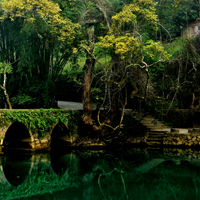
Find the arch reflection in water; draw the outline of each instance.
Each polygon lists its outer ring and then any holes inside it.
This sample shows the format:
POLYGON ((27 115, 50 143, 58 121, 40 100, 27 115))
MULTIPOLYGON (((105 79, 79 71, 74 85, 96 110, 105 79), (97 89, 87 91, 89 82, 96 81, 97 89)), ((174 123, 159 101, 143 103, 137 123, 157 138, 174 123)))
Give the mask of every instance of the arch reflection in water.
POLYGON ((59 122, 54 128, 51 134, 51 145, 49 145, 53 148, 60 148, 64 146, 72 144, 71 143, 71 136, 67 127, 68 126, 61 122, 59 122))
POLYGON ((4 156, 3 161, 3 172, 7 180, 11 185, 16 186, 17 186, 23 183, 24 181, 28 176, 31 170, 32 165, 31 158, 33 156, 15 155, 17 154, 13 155, 4 156))
POLYGON ((17 122, 15 122, 11 124, 7 131, 5 135, 5 139, 4 140, 3 145, 5 149, 14 148, 23 148, 30 149, 32 148, 30 144, 31 144, 32 140, 31 141, 31 136, 29 131, 23 123, 17 122))
POLYGON ((52 154, 51 155, 51 165, 53 170, 56 174, 62 176, 60 175, 64 175, 67 174, 70 167, 72 168, 78 165, 78 158, 75 154, 71 153, 66 154, 62 155, 58 155, 58 153, 54 153, 52 154))
POLYGON ((67 179, 68 175, 68 172, 69 168, 77 168, 78 161, 77 156, 74 155, 76 154, 71 153, 63 155, 59 155, 57 154, 50 157, 49 154, 42 154, 28 155, 17 153, 19 154, 14 154, 10 152, 10 153, 5 156, 1 158, 2 173, 4 178, 4 182, 1 181, 0 184, 5 184, 6 182, 14 186, 18 186, 24 183, 26 179, 33 183, 34 185, 39 180, 43 179, 44 177, 45 176, 51 179, 55 179, 60 177, 58 175, 66 176, 67 179))

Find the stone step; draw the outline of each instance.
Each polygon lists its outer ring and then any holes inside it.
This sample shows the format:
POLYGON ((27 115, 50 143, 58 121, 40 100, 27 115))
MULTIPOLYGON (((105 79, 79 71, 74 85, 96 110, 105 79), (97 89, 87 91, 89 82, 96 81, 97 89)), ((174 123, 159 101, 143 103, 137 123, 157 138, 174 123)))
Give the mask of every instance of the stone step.
POLYGON ((146 122, 142 122, 142 124, 146 126, 150 125, 157 126, 155 125, 163 126, 170 127, 172 126, 166 125, 160 122, 156 123, 146 122))
POLYGON ((146 120, 142 120, 141 123, 153 123, 153 124, 157 123, 161 123, 161 122, 149 120, 150 121, 146 120))
POLYGON ((168 127, 157 125, 149 125, 145 127, 150 128, 156 128, 154 127, 159 128, 163 128, 161 129, 166 128, 170 128, 168 127))
POLYGON ((162 132, 157 131, 159 132, 149 132, 149 136, 152 135, 160 135, 164 136, 165 134, 166 133, 162 132))
POLYGON ((162 140, 164 136, 162 135, 150 135, 149 134, 148 139, 151 138, 162 138, 162 140))
POLYGON ((153 138, 149 138, 148 137, 147 142, 150 141, 163 141, 163 138, 159 137, 151 137, 153 138))
MULTIPOLYGON (((164 129, 171 129, 169 127, 165 127, 155 126, 150 126, 146 127, 146 128, 150 129, 151 132, 151 129, 162 130, 161 131, 164 129)), ((153 130, 153 132, 154 132, 154 131, 153 130)))
POLYGON ((166 126, 164 124, 160 123, 155 124, 151 123, 141 123, 145 126, 166 126))
POLYGON ((150 120, 155 121, 156 119, 152 117, 144 117, 143 120, 150 120))
POLYGON ((150 131, 151 131, 155 132, 153 131, 158 132, 160 131, 165 132, 171 132, 171 128, 151 128, 150 131))
POLYGON ((148 139, 151 138, 163 138, 165 136, 163 135, 150 135, 149 134, 148 139))
POLYGON ((174 133, 172 132, 177 133, 187 134, 189 131, 189 130, 193 130, 188 128, 189 129, 184 128, 186 129, 182 128, 172 128, 171 132, 174 133))
POLYGON ((160 121, 150 116, 146 116, 148 117, 144 117, 141 121, 141 123, 144 127, 145 126, 149 129, 151 130, 149 131, 155 131, 153 132, 158 131, 171 132, 171 128, 173 127, 169 126, 168 126, 164 124, 160 121))

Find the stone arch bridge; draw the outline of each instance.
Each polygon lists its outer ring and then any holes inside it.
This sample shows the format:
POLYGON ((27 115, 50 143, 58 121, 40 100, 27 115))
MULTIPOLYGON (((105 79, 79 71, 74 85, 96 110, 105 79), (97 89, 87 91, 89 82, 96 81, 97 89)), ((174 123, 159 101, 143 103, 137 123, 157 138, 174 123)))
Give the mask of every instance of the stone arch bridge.
MULTIPOLYGON (((75 140, 78 134, 74 134, 74 131, 70 130, 68 125, 70 122, 70 120, 74 121, 74 115, 79 111, 73 111, 54 109, 43 109, 41 110, 0 110, 0 147, 1 151, 6 149, 10 149, 31 150, 31 151, 43 149, 49 149, 52 147, 60 147, 65 145, 71 146, 75 140), (35 127, 33 130, 33 122, 35 127)), ((75 131, 76 124, 74 124, 74 129, 75 131)))

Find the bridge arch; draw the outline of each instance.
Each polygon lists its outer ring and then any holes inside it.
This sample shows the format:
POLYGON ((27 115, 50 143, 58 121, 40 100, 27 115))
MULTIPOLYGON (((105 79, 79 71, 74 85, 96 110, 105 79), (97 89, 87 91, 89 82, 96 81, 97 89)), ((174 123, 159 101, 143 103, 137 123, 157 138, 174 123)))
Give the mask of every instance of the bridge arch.
POLYGON ((51 131, 50 129, 51 141, 50 146, 54 148, 58 147, 62 147, 64 144, 66 147, 67 143, 69 145, 71 145, 72 141, 72 137, 70 132, 68 128, 68 125, 65 123, 63 123, 59 121, 59 122, 53 125, 51 131))
POLYGON ((1 134, 1 136, 3 139, 1 142, 4 148, 17 148, 24 149, 22 148, 30 149, 35 148, 35 145, 34 138, 31 131, 27 128, 25 124, 20 122, 11 122, 6 126, 1 134))

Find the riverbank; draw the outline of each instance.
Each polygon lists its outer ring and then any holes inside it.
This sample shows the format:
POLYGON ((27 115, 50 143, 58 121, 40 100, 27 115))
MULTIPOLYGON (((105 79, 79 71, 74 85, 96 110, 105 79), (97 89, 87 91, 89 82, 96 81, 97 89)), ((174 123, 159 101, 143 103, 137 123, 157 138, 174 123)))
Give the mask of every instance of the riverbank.
MULTIPOLYGON (((112 120, 113 124, 109 120, 110 118, 106 119, 107 126, 103 125, 99 126, 97 120, 94 125, 99 128, 96 132, 93 126, 85 126, 82 120, 82 110, 78 111, 72 109, 82 105, 81 103, 69 102, 59 102, 59 105, 67 106, 68 105, 71 110, 61 109, 49 109, 19 110, 1 110, 0 113, 1 118, 0 129, 0 141, 1 139, 0 151, 2 152, 8 149, 15 149, 21 151, 50 151, 53 149, 101 149, 135 147, 142 147, 142 148, 150 146, 182 148, 200 148, 200 128, 171 128, 162 123, 158 120, 152 117, 143 117, 142 120, 136 118, 136 113, 134 113, 130 110, 125 110, 124 115, 123 126, 115 130, 111 128, 119 125, 120 117, 116 114, 112 120)), ((94 120, 97 115, 96 111, 94 111, 94 120)), ((102 110, 102 117, 104 113, 102 110)), ((101 120, 105 120, 103 117, 101 120)))

